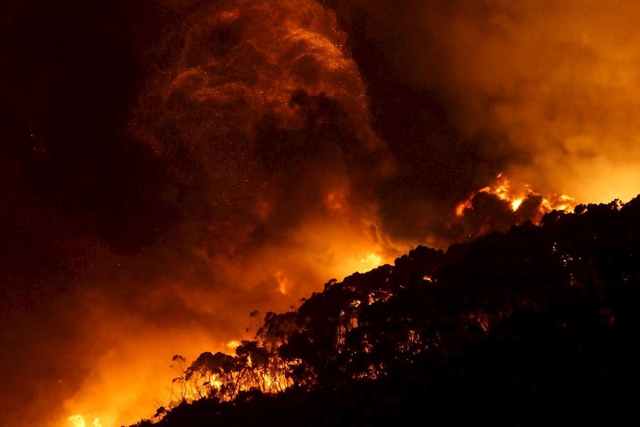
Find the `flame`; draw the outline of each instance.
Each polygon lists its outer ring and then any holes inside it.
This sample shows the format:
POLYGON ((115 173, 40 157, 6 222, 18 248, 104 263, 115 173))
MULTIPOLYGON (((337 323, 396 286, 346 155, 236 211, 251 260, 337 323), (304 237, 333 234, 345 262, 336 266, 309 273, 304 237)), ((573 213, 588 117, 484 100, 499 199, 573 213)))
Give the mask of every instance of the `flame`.
POLYGON ((85 420, 83 416, 79 414, 75 415, 73 415, 69 417, 68 416, 68 421, 75 427, 86 427, 86 425, 85 420))
POLYGON ((281 293, 282 295, 286 295, 287 294, 288 280, 286 276, 285 276, 283 272, 279 271, 276 275, 276 280, 278 284, 278 286, 277 291, 281 293))
POLYGON ((465 210, 472 209, 473 209, 473 206, 471 201, 473 197, 472 195, 470 198, 461 203, 456 206, 455 212, 457 217, 461 217, 464 216, 465 210))
MULTIPOLYGON (((172 355, 182 351, 192 358, 206 350, 224 349, 223 343, 212 340, 210 333, 204 330, 183 329, 179 328, 172 331, 155 329, 141 319, 128 317, 124 315, 112 315, 109 326, 101 325, 100 320, 87 319, 91 329, 104 341, 111 342, 113 347, 106 354, 94 359, 95 370, 77 390, 76 395, 64 402, 63 409, 66 414, 45 427, 113 427, 132 424, 153 414, 159 405, 167 405, 173 400, 171 387, 172 379, 176 377, 176 369, 168 367, 172 355), (112 336, 107 335, 106 327, 112 336)), ((95 304, 96 315, 105 308, 95 304)))
MULTIPOLYGON (((214 165, 222 162, 219 156, 228 146, 222 144, 227 140, 238 146, 252 146, 257 122, 268 113, 283 122, 277 125, 287 130, 299 127, 306 116, 300 113, 301 107, 289 105, 292 91, 302 89, 312 96, 323 94, 353 108, 346 108, 354 132, 367 133, 370 129, 360 124, 366 121, 367 111, 362 105, 367 93, 358 73, 356 65, 342 46, 345 40, 335 28, 325 29, 325 25, 318 21, 324 9, 307 1, 243 1, 234 3, 234 9, 222 10, 226 2, 199 2, 215 6, 216 14, 196 12, 204 19, 181 23, 177 27, 186 28, 194 22, 194 27, 206 27, 211 21, 223 29, 242 19, 241 31, 248 31, 257 24, 256 36, 244 38, 241 47, 234 52, 232 60, 226 62, 216 53, 207 53, 202 39, 189 32, 182 37, 190 43, 182 53, 179 45, 171 48, 181 59, 173 68, 161 70, 161 74, 168 77, 156 86, 162 86, 163 92, 150 103, 167 109, 154 116, 160 124, 165 119, 171 126, 155 126, 160 137, 169 129, 176 134, 165 140, 156 135, 149 138, 160 155, 166 155, 171 167, 180 162, 171 163, 172 141, 178 140, 206 165, 214 165), (292 14, 269 11, 281 4, 307 15, 299 19, 292 14), (261 12, 255 16, 245 10, 245 5, 261 12), (238 144, 238 135, 249 135, 238 144)), ((615 148, 623 144, 614 141, 634 140, 636 125, 627 117, 634 108, 620 108, 625 102, 602 103, 600 95, 613 94, 614 99, 624 99, 634 92, 625 90, 608 68, 592 63, 592 55, 578 55, 599 78, 595 79, 589 73, 575 73, 581 68, 560 65, 571 65, 572 55, 553 55, 563 64, 542 61, 538 68, 539 55, 530 55, 531 49, 517 49, 516 54, 526 53, 526 58, 517 55, 517 66, 496 66, 507 50, 497 43, 477 43, 477 32, 465 30, 475 22, 486 23, 483 19, 465 20, 458 23, 465 31, 457 37, 441 37, 447 42, 446 51, 454 62, 461 56, 460 61, 465 67, 453 68, 451 73, 414 73, 442 76, 446 81, 424 87, 445 87, 450 84, 462 93, 472 113, 477 103, 479 112, 491 112, 492 119, 505 126, 508 139, 516 141, 521 139, 537 147, 539 153, 547 153, 549 146, 537 140, 548 140, 560 148, 537 160, 555 171, 567 151, 581 162, 571 162, 574 173, 588 156, 577 156, 585 146, 588 154, 598 146, 592 141, 601 138, 615 148), (564 92, 536 85, 555 81, 573 83, 578 74, 585 80, 568 86, 570 94, 601 80, 613 80, 615 84, 605 81, 598 87, 602 90, 591 96, 601 108, 595 110, 595 116, 587 110, 594 105, 573 105, 573 100, 582 101, 579 96, 561 96, 564 92), (585 128, 589 118, 609 117, 606 111, 616 112, 597 133, 585 128), (525 87, 526 91, 518 96, 510 93, 501 96, 503 86, 525 87), (496 71, 502 76, 515 75, 517 85, 495 78, 496 71), (549 75, 539 78, 528 73, 539 68, 549 71, 549 75), (584 141, 571 139, 572 134, 593 133, 584 141), (525 105, 514 102, 520 99, 533 100, 525 105), (498 55, 495 62, 486 60, 493 55, 498 55), (473 92, 486 92, 486 96, 480 97, 473 92), (529 59, 535 61, 536 68, 530 66, 529 59), (472 44, 461 43, 469 37, 472 44), (481 49, 471 49, 467 46, 477 46, 481 49)), ((257 247, 250 260, 235 267, 239 270, 220 272, 221 282, 235 285, 247 294, 264 283, 268 300, 261 304, 285 304, 332 275, 344 275, 373 268, 394 257, 383 244, 362 232, 375 220, 375 208, 360 217, 356 215, 346 187, 327 185, 317 189, 317 203, 332 220, 324 222, 315 217, 285 230, 295 241, 283 239, 290 248, 274 245, 257 247), (274 259, 280 264, 273 268, 274 259)), ((117 332, 126 338, 112 341, 107 345, 124 349, 136 357, 127 356, 96 358, 95 369, 98 373, 81 386, 66 413, 87 413, 104 406, 110 412, 94 419, 93 425, 98 426, 101 422, 110 425, 124 419, 133 421, 150 412, 155 396, 150 397, 151 402, 139 400, 142 394, 155 393, 164 386, 164 380, 153 382, 159 370, 150 359, 166 360, 162 353, 171 355, 172 351, 162 343, 171 342, 181 351, 195 349, 188 341, 201 343, 198 351, 221 347, 233 348, 229 336, 219 337, 219 343, 210 345, 210 336, 194 331, 190 324, 174 335, 161 328, 157 331, 131 334, 129 327, 117 332), (145 341, 139 346, 127 343, 125 339, 145 341), (161 338, 155 341, 149 334, 156 334, 161 338), (151 348, 154 355, 147 355, 151 348)), ((279 199, 263 192, 267 179, 245 184, 246 179, 230 179, 231 184, 213 175, 203 185, 206 193, 202 199, 216 199, 218 204, 204 207, 202 211, 221 212, 223 218, 238 218, 235 223, 221 223, 223 228, 248 230, 247 235, 279 214, 279 199), (251 197, 234 199, 236 189, 240 195, 244 190, 251 197), (236 201, 252 200, 244 205, 236 201), (243 205, 252 215, 245 215, 243 205), (234 206, 225 213, 225 206, 234 206)), ((583 185, 599 197, 610 198, 608 191, 624 191, 630 195, 635 194, 638 165, 627 165, 624 170, 607 158, 596 157, 577 175, 566 173, 565 184, 571 184, 571 194, 583 185), (586 184, 575 176, 590 178, 586 184)), ((473 197, 479 193, 490 194, 505 202, 513 212, 520 212, 529 196, 538 194, 525 185, 517 186, 500 174, 493 185, 481 189, 457 206, 454 213, 460 218, 473 208, 473 197)), ((172 284, 190 296, 179 295, 187 308, 192 309, 194 316, 213 317, 219 297, 214 291, 191 292, 186 280, 172 284)), ((571 210, 576 201, 567 195, 547 195, 538 206, 540 214, 554 209, 571 210)), ((635 81, 626 71, 635 69, 624 65, 636 56, 608 48, 594 52, 614 52, 613 64, 625 75, 621 82, 635 81)), ((413 53, 426 57, 420 49, 406 49, 407 55, 396 55, 413 64, 432 65, 430 61, 414 61, 413 53)), ((87 426, 83 415, 73 415, 62 420, 66 427, 71 423, 76 427, 87 426)), ((229 260, 218 261, 202 249, 205 268, 222 265, 229 260)), ((474 134, 488 124, 469 120, 469 129, 463 129, 466 135, 474 134)), ((553 20, 554 29, 566 30, 566 19, 553 20)), ((255 163, 239 163, 228 168, 251 169, 255 163)), ((363 145, 369 146, 377 140, 372 137, 362 137, 363 145)), ((243 245, 242 237, 232 240, 234 249, 243 245)), ((229 321, 228 330, 239 329, 235 319, 229 321)), ((343 163, 327 163, 340 172, 343 163)), ((545 52, 548 46, 543 42, 535 52, 545 52)), ((467 114, 467 117, 485 118, 485 114, 467 114)), ((544 40, 535 29, 533 40, 544 40)), ((565 39, 567 33, 552 31, 565 39)), ((514 40, 529 40, 528 37, 513 37, 514 40)), ((117 318, 109 313, 101 319, 117 318)), ((240 153, 232 159, 241 158, 247 153, 240 153)), ((185 176, 191 174, 191 168, 186 168, 185 176)), ((189 185, 185 188, 196 189, 198 185, 189 185)), ((424 31, 410 34, 431 34, 424 31)), ((334 168, 326 167, 326 171, 333 172, 334 168)), ((591 125, 597 127, 600 120, 591 125)), ((168 195, 169 203, 174 199, 168 195)), ((205 170, 218 170, 212 167, 205 170)))
MULTIPOLYGON (((171 167, 178 180, 198 192, 196 212, 185 212, 185 234, 201 236, 200 227, 206 228, 206 236, 188 242, 189 255, 187 272, 177 271, 166 286, 169 294, 150 295, 162 286, 149 285, 149 296, 139 303, 147 309, 155 298, 177 300, 195 320, 177 318, 174 325, 154 327, 145 313, 115 313, 108 306, 91 325, 95 327, 96 347, 107 348, 92 361, 92 373, 64 405, 65 414, 96 413, 108 427, 135 422, 156 410, 153 402, 168 402, 166 361, 178 352, 192 357, 203 351, 229 350, 239 340, 246 325, 246 314, 255 309, 283 310, 330 278, 367 270, 392 259, 404 248, 393 253, 375 231, 376 208, 354 198, 360 193, 351 187, 358 174, 351 169, 353 152, 372 152, 385 146, 370 127, 365 85, 354 60, 344 45, 347 39, 333 12, 314 0, 279 1, 245 0, 238 2, 204 2, 196 8, 160 44, 171 47, 163 69, 150 79, 142 96, 133 129, 171 167), (329 102, 337 105, 350 132, 348 150, 343 150, 338 140, 332 150, 299 170, 294 183, 278 149, 298 149, 285 144, 270 147, 273 138, 258 139, 257 130, 266 127, 268 117, 279 130, 305 135, 326 120, 315 101, 329 102), (214 48, 208 29, 225 31, 231 27, 237 43, 225 54, 214 48), (258 159, 269 156, 283 170, 263 168, 258 159), (199 322, 222 319, 218 330, 205 329, 199 322), (179 147, 188 147, 189 161, 176 154, 179 147), (220 286, 203 285, 213 277, 220 286), (167 138, 167 124, 176 132, 167 138), (139 330, 130 325, 141 322, 139 330)), ((282 388, 288 380, 273 373, 264 374, 267 387, 282 388)), ((196 399, 205 383, 184 396, 196 399)), ((207 378, 208 386, 221 385, 217 378, 207 378)), ((67 416, 53 427, 68 427, 67 416)), ((181 260, 174 260, 170 268, 180 269, 181 260)), ((181 203, 173 193, 167 196, 177 205, 181 203)), ((136 276, 125 287, 135 288, 136 276)))
MULTIPOLYGON (((224 401, 232 401, 239 392, 257 389, 265 393, 275 393, 280 392, 292 386, 293 382, 289 375, 292 368, 296 366, 297 362, 286 362, 273 354, 267 363, 254 365, 250 357, 248 357, 247 364, 240 369, 222 373, 215 373, 205 369, 197 371, 185 377, 184 372, 173 381, 176 389, 173 393, 173 400, 168 406, 172 408, 184 401, 191 402, 214 395, 224 401), (224 385, 234 384, 233 388, 225 388, 224 385)), ((180 360, 186 364, 186 359, 180 357, 180 360)))
POLYGON ((236 340, 231 340, 226 344, 227 348, 234 350, 241 344, 240 341, 236 340))
POLYGON ((551 201, 547 199, 543 199, 542 204, 545 210, 549 211, 556 210, 560 210, 570 212, 572 212, 576 205, 576 199, 564 194, 559 196, 551 201))
POLYGON ((511 207, 514 212, 518 210, 519 206, 521 205, 524 200, 524 197, 520 197, 520 198, 513 199, 511 202, 511 207))
MULTIPOLYGON (((473 210, 473 200, 476 195, 480 193, 487 193, 495 196, 500 200, 507 202, 510 208, 513 212, 517 212, 527 198, 532 197, 541 196, 531 189, 529 185, 525 184, 520 186, 514 187, 508 178, 502 172, 496 176, 496 180, 492 185, 482 188, 472 195, 466 200, 457 205, 455 211, 457 217, 463 217, 467 211, 473 210)), ((575 199, 567 195, 564 194, 560 195, 547 195, 547 197, 543 197, 537 209, 539 214, 536 220, 539 220, 543 214, 556 210, 571 212, 577 204, 575 199)))
POLYGON ((360 262, 364 265, 366 269, 370 270, 375 268, 383 264, 381 256, 377 254, 373 253, 368 253, 364 258, 360 259, 360 262))
MULTIPOLYGON (((69 417, 68 416, 68 420, 73 426, 74 427, 86 427, 86 423, 85 418, 84 416, 80 414, 76 414, 69 417)), ((95 418, 92 424, 93 424, 94 427, 102 427, 102 425, 99 418, 95 418)))

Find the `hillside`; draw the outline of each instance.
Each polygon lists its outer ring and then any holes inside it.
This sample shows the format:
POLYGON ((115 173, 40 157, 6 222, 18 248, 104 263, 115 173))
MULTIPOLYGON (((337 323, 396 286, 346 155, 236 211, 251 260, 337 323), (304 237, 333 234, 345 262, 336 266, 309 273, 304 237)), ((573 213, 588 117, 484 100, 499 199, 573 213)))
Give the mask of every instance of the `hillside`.
MULTIPOLYGON (((599 420, 611 424, 616 417, 631 414, 640 373, 638 368, 640 329, 640 197, 626 203, 578 205, 574 213, 553 212, 543 217, 540 227, 527 222, 504 233, 493 232, 468 243, 452 245, 446 252, 420 246, 398 260, 364 274, 354 274, 341 282, 329 281, 322 292, 315 293, 291 313, 268 313, 254 340, 241 342, 234 355, 203 353, 173 381, 184 401, 173 409, 161 408, 154 419, 139 422, 136 426, 187 427, 254 425, 359 425, 416 424, 451 426, 481 422, 490 425, 538 425, 543 422, 599 420)), ((186 362, 179 355, 173 362, 186 362)))

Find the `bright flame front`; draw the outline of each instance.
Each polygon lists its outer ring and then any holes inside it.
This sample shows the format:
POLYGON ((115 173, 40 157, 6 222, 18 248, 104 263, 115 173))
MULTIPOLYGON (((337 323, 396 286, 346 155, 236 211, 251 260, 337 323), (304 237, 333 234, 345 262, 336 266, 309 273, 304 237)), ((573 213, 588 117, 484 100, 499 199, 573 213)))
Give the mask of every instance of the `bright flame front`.
POLYGON ((539 214, 538 219, 544 214, 556 210, 571 212, 576 206, 576 200, 567 195, 548 195, 544 197, 531 189, 529 185, 525 184, 520 186, 514 187, 508 178, 502 173, 500 173, 493 184, 483 188, 474 193, 466 200, 458 204, 455 210, 457 217, 463 217, 468 210, 473 210, 473 198, 480 193, 486 193, 494 196, 502 201, 507 202, 513 212, 517 212, 525 200, 529 197, 541 197, 541 201, 537 208, 539 214))

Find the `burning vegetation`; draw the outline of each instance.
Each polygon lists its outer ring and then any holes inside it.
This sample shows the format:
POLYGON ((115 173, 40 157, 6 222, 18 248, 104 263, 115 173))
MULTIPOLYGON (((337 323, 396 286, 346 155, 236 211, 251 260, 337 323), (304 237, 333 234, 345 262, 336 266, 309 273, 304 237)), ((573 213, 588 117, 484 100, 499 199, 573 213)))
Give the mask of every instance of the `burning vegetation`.
POLYGON ((445 412, 460 415, 451 397, 461 389, 472 413, 486 416, 497 404, 507 377, 520 389, 543 390, 560 400, 618 385, 613 357, 592 349, 607 348, 635 356, 634 349, 625 349, 620 337, 634 341, 634 291, 625 284, 637 282, 635 227, 629 219, 636 203, 580 206, 575 203, 628 200, 640 192, 640 66, 640 2, 629 2, 458 0, 147 0, 104 2, 93 0, 27 0, 0 3, 2 37, 0 196, 0 332, 1 400, 11 411, 0 411, 0 425, 14 427, 111 427, 136 421, 164 403, 163 423, 172 427, 197 406, 229 422, 258 413, 289 413, 302 424, 312 416, 336 425, 326 414, 351 412, 361 419, 399 415, 423 406, 442 420, 445 412), (539 333, 541 327, 566 355, 564 377, 539 333), (257 309, 270 315, 250 318, 261 324, 245 332, 247 312, 257 309), (518 350, 496 346, 513 336, 524 337, 518 350), (504 366, 496 367, 489 356, 497 353, 504 366), (323 292, 317 292, 328 277, 336 277, 323 292), (487 356, 490 375, 478 368, 487 356), (525 349, 545 363, 525 358, 525 349), (175 353, 174 370, 164 365, 175 353), (575 370, 584 365, 590 379, 575 370))
POLYGON ((634 411, 619 400, 628 386, 640 379, 636 361, 640 352, 628 343, 637 341, 640 312, 638 307, 640 236, 640 197, 628 203, 577 205, 572 213, 555 210, 542 217, 540 226, 528 222, 505 232, 494 232, 470 242, 451 246, 446 252, 421 246, 395 260, 394 264, 326 283, 323 290, 304 300, 298 309, 281 314, 267 313, 254 339, 240 342, 233 355, 205 352, 187 366, 184 357, 172 358, 179 375, 174 381, 176 399, 172 405, 160 408, 153 421, 141 421, 137 426, 172 426, 245 425, 268 413, 281 425, 333 425, 379 423, 415 420, 442 425, 458 425, 473 422, 501 423, 538 422, 549 416, 610 420, 634 411), (611 415, 611 407, 621 412, 611 415))
POLYGON ((531 189, 529 185, 514 186, 504 174, 500 173, 493 184, 483 188, 474 193, 466 200, 458 204, 455 210, 456 216, 464 224, 467 237, 475 237, 493 231, 506 231, 510 226, 528 221, 538 225, 544 215, 555 210, 571 212, 577 203, 572 197, 565 195, 551 195, 544 197, 531 189))

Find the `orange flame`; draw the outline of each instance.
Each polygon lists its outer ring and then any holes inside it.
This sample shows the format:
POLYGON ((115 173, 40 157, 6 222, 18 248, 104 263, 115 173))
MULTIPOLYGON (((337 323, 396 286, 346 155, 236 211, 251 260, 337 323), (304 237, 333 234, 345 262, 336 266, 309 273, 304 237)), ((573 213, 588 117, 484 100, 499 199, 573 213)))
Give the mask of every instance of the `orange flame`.
MULTIPOLYGON (((466 200, 457 205, 455 211, 457 217, 463 217, 467 211, 473 210, 473 200, 476 195, 480 193, 485 193, 493 195, 502 201, 507 202, 513 212, 517 212, 525 200, 529 197, 537 197, 541 195, 531 189, 528 183, 514 188, 508 178, 502 172, 496 176, 496 181, 491 185, 483 188, 474 193, 466 200)), ((551 194, 543 197, 538 207, 538 220, 545 214, 554 210, 559 210, 572 212, 577 203, 575 199, 567 195, 555 195, 551 194)))
MULTIPOLYGON (((69 417, 68 416, 68 420, 73 426, 74 427, 87 427, 86 421, 84 416, 80 414, 76 414, 69 417)), ((92 424, 95 427, 102 427, 102 424, 100 422, 99 418, 95 418, 92 424)))
POLYGON ((278 284, 278 288, 277 289, 282 295, 286 295, 287 293, 287 289, 289 285, 287 277, 282 272, 278 272, 276 275, 276 279, 278 284))

